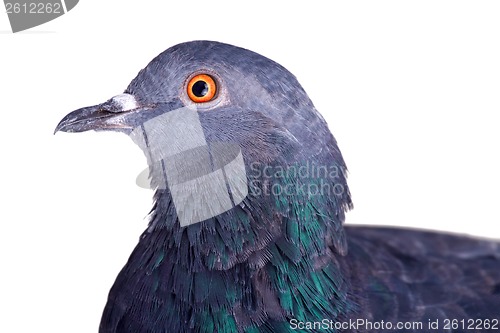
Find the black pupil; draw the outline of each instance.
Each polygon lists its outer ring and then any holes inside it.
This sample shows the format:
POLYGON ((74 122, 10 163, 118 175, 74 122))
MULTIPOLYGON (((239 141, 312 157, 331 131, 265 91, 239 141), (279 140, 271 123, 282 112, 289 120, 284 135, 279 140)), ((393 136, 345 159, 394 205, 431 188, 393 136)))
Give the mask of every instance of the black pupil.
POLYGON ((197 97, 203 97, 206 95, 207 95, 209 88, 208 84, 204 81, 202 81, 200 80, 193 84, 192 89, 192 93, 197 97))

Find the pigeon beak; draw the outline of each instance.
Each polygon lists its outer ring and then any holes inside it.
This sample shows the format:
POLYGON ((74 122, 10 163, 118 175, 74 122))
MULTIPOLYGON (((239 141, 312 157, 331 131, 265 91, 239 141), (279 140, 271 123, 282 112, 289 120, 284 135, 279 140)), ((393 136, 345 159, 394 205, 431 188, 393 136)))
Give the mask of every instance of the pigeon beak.
POLYGON ((114 97, 104 103, 98 105, 82 108, 74 111, 65 116, 59 123, 55 129, 54 134, 59 131, 76 133, 91 130, 126 130, 134 127, 127 123, 127 116, 140 111, 145 108, 140 106, 133 95, 129 94, 122 94, 114 97))

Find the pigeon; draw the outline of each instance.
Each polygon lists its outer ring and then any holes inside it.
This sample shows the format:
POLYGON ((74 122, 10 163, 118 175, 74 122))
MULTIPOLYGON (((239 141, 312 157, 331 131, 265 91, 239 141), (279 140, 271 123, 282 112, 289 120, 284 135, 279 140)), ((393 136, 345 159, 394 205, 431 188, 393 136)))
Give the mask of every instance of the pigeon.
POLYGON ((414 229, 344 225, 346 212, 353 207, 347 180, 347 168, 338 146, 325 121, 293 74, 277 63, 250 50, 214 41, 193 41, 176 45, 161 53, 139 72, 124 92, 100 104, 72 111, 57 124, 56 132, 113 131, 126 134, 144 151, 148 165, 146 181, 154 191, 154 205, 148 216, 148 226, 110 291, 99 328, 100 333, 163 333, 190 332, 203 333, 358 332, 472 332, 500 330, 500 243, 492 240, 414 229))

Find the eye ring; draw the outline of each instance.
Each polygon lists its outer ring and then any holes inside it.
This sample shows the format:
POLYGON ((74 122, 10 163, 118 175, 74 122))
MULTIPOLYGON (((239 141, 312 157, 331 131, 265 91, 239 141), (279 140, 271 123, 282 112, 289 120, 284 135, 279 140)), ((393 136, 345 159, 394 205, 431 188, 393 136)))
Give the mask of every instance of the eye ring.
POLYGON ((188 96, 193 102, 198 103, 205 103, 213 100, 217 93, 217 86, 216 82, 210 75, 204 74, 198 74, 190 79, 187 85, 187 92, 188 96))

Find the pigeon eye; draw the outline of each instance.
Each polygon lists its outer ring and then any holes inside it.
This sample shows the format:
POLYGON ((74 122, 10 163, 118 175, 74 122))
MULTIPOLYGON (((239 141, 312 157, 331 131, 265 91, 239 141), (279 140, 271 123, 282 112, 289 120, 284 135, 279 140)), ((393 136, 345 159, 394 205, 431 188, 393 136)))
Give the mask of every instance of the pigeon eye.
POLYGON ((211 101, 215 97, 217 90, 217 86, 215 80, 211 76, 204 74, 200 74, 191 78, 187 86, 187 92, 189 97, 193 102, 198 103, 203 103, 211 101))

